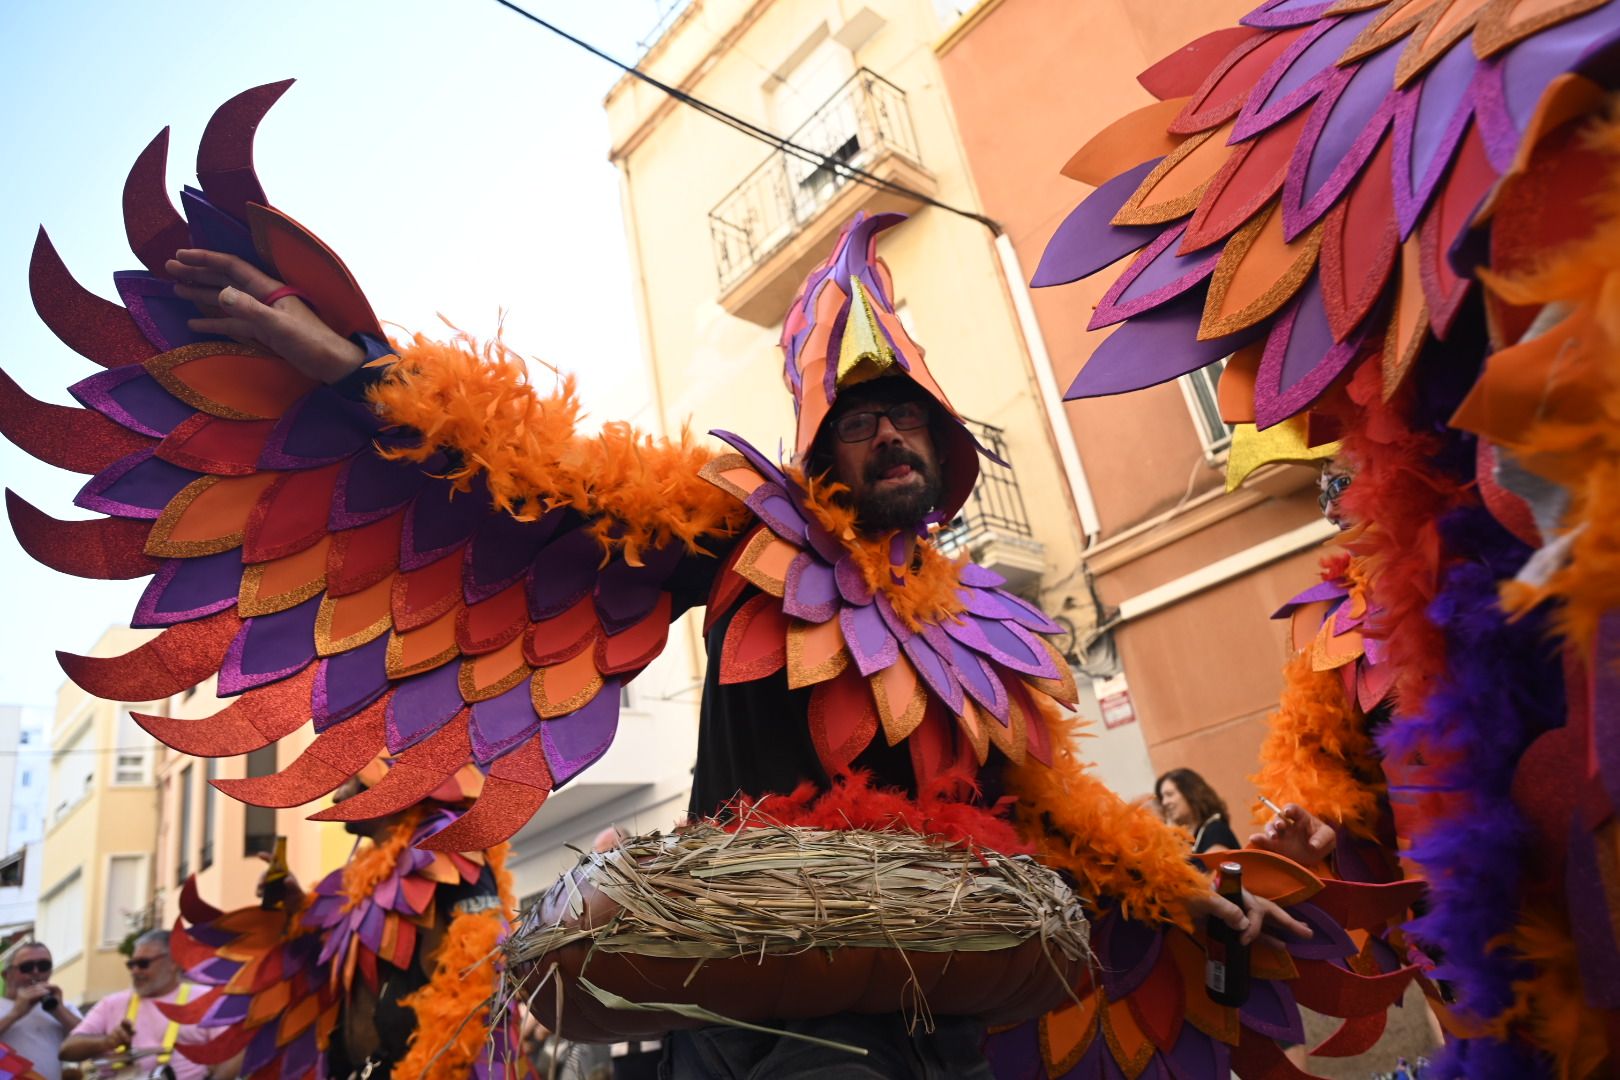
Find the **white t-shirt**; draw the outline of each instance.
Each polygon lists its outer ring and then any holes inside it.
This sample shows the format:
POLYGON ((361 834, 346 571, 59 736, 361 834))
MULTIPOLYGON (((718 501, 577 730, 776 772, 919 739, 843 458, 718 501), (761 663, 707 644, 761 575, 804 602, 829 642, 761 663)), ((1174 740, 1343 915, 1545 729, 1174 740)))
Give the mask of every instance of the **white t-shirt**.
MULTIPOLYGON (((65 1027, 36 1004, 0 1035, 0 1041, 31 1062, 35 1071, 46 1080, 61 1080, 61 1065, 58 1055, 60 1046, 68 1036, 70 1029, 65 1027)), ((0 1004, 14 1009, 18 1003, 13 1000, 0 1000, 0 1004)), ((64 1005, 65 1009, 77 1019, 78 1015, 70 1006, 64 1005)))

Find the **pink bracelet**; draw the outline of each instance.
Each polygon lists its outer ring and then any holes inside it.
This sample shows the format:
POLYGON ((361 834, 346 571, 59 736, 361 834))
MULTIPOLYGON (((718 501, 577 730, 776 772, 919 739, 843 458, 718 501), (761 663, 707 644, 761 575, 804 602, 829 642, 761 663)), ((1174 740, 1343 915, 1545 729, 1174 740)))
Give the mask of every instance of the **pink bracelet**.
POLYGON ((295 297, 304 301, 312 307, 314 306, 307 293, 295 287, 285 285, 274 290, 259 301, 263 304, 270 307, 279 299, 287 297, 295 297))

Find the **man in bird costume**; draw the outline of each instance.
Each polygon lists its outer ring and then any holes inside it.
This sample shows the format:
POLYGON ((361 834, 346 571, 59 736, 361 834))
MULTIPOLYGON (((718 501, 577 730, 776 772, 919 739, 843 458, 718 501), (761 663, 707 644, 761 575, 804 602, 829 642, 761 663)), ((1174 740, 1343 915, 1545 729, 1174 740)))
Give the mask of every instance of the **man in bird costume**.
MULTIPOLYGON (((140 717, 148 731, 186 754, 246 754, 312 721, 312 745, 278 776, 220 783, 233 796, 284 807, 319 798, 383 751, 394 765, 374 786, 315 815, 319 820, 369 820, 406 811, 471 762, 485 772, 482 795, 462 817, 416 842, 433 852, 481 851, 503 841, 612 743, 622 686, 660 653, 672 618, 702 603, 709 651, 692 812, 722 820, 761 802, 791 816, 893 827, 1035 858, 1068 879, 1090 910, 1097 965, 1044 1000, 1063 1003, 1047 1016, 1019 1015, 989 1043, 997 1073, 1029 1076, 1043 1053, 1076 1070, 1160 1068, 1192 1076, 1263 1075, 1282 1058, 1276 1042, 1303 1039, 1295 1000, 1340 1016, 1380 1011, 1398 996, 1412 973, 1351 971, 1355 947, 1341 927, 1380 928, 1411 896, 1320 879, 1285 859, 1246 851, 1247 911, 1212 894, 1180 835, 1108 791, 1077 758, 1073 673, 1045 636, 1057 627, 985 569, 943 556, 929 532, 963 506, 977 477, 979 450, 899 319, 877 238, 902 218, 856 216, 803 285, 783 324, 784 374, 798 413, 791 461, 777 464, 740 438, 718 431, 722 451, 642 436, 621 423, 581 436, 571 382, 543 396, 500 343, 386 341, 370 305, 333 252, 268 202, 250 166, 248 134, 287 85, 276 83, 226 102, 205 133, 183 219, 161 191, 161 145, 143 155, 125 191, 132 246, 148 269, 119 276, 122 306, 101 302, 75 285, 43 236, 35 250, 35 306, 66 343, 108 368, 72 388, 85 410, 56 409, 0 385, 0 428, 36 456, 92 475, 78 502, 106 518, 56 523, 14 497, 11 518, 24 547, 56 569, 102 577, 153 576, 134 620, 163 634, 122 658, 62 657, 70 676, 94 694, 152 700, 214 676, 231 704, 207 722, 140 717), (1252 1005, 1218 1005, 1202 993, 1205 917, 1235 925, 1257 951, 1252 1005)), ((985 1075, 981 1025, 971 1017, 907 1023, 902 983, 827 1021, 868 1066, 838 1049, 700 1030, 671 1040, 675 1076, 729 1075, 728 1067, 817 1074, 833 1059, 851 1075, 985 1075)), ((815 951, 782 979, 805 993, 833 979, 815 951)))

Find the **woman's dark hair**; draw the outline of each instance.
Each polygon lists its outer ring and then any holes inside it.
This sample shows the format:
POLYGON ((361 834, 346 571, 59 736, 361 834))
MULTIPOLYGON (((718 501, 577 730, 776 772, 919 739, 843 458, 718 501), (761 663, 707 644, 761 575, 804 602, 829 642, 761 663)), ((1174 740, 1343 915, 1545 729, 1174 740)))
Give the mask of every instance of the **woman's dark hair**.
POLYGON ((1160 776, 1154 786, 1154 799, 1159 799, 1162 786, 1167 780, 1174 783, 1191 811, 1194 828, 1215 815, 1220 815, 1223 819, 1229 817, 1227 805, 1202 776, 1194 770, 1177 767, 1160 776))

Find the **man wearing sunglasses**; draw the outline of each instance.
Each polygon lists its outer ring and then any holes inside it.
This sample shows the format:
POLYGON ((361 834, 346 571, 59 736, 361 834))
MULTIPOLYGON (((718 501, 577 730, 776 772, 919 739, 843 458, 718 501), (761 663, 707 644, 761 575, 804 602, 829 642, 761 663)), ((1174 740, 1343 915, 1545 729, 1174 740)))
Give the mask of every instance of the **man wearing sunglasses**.
POLYGON ((49 981, 53 966, 50 950, 42 943, 26 942, 13 948, 4 963, 5 996, 10 1010, 0 1018, 0 1041, 33 1063, 34 1070, 45 1080, 61 1080, 59 1052, 66 1037, 80 1021, 80 1017, 63 999, 62 990, 49 981))
POLYGON ((176 1045, 205 1041, 206 1035, 199 1028, 170 1021, 158 1008, 158 1002, 182 1004, 201 990, 181 980, 179 967, 170 956, 168 931, 152 930, 140 936, 126 965, 131 974, 132 990, 112 993, 97 1003, 61 1047, 61 1059, 71 1061, 108 1057, 131 1049, 145 1051, 134 1062, 143 1075, 173 1076, 174 1080, 207 1080, 209 1070, 174 1052, 176 1045))

